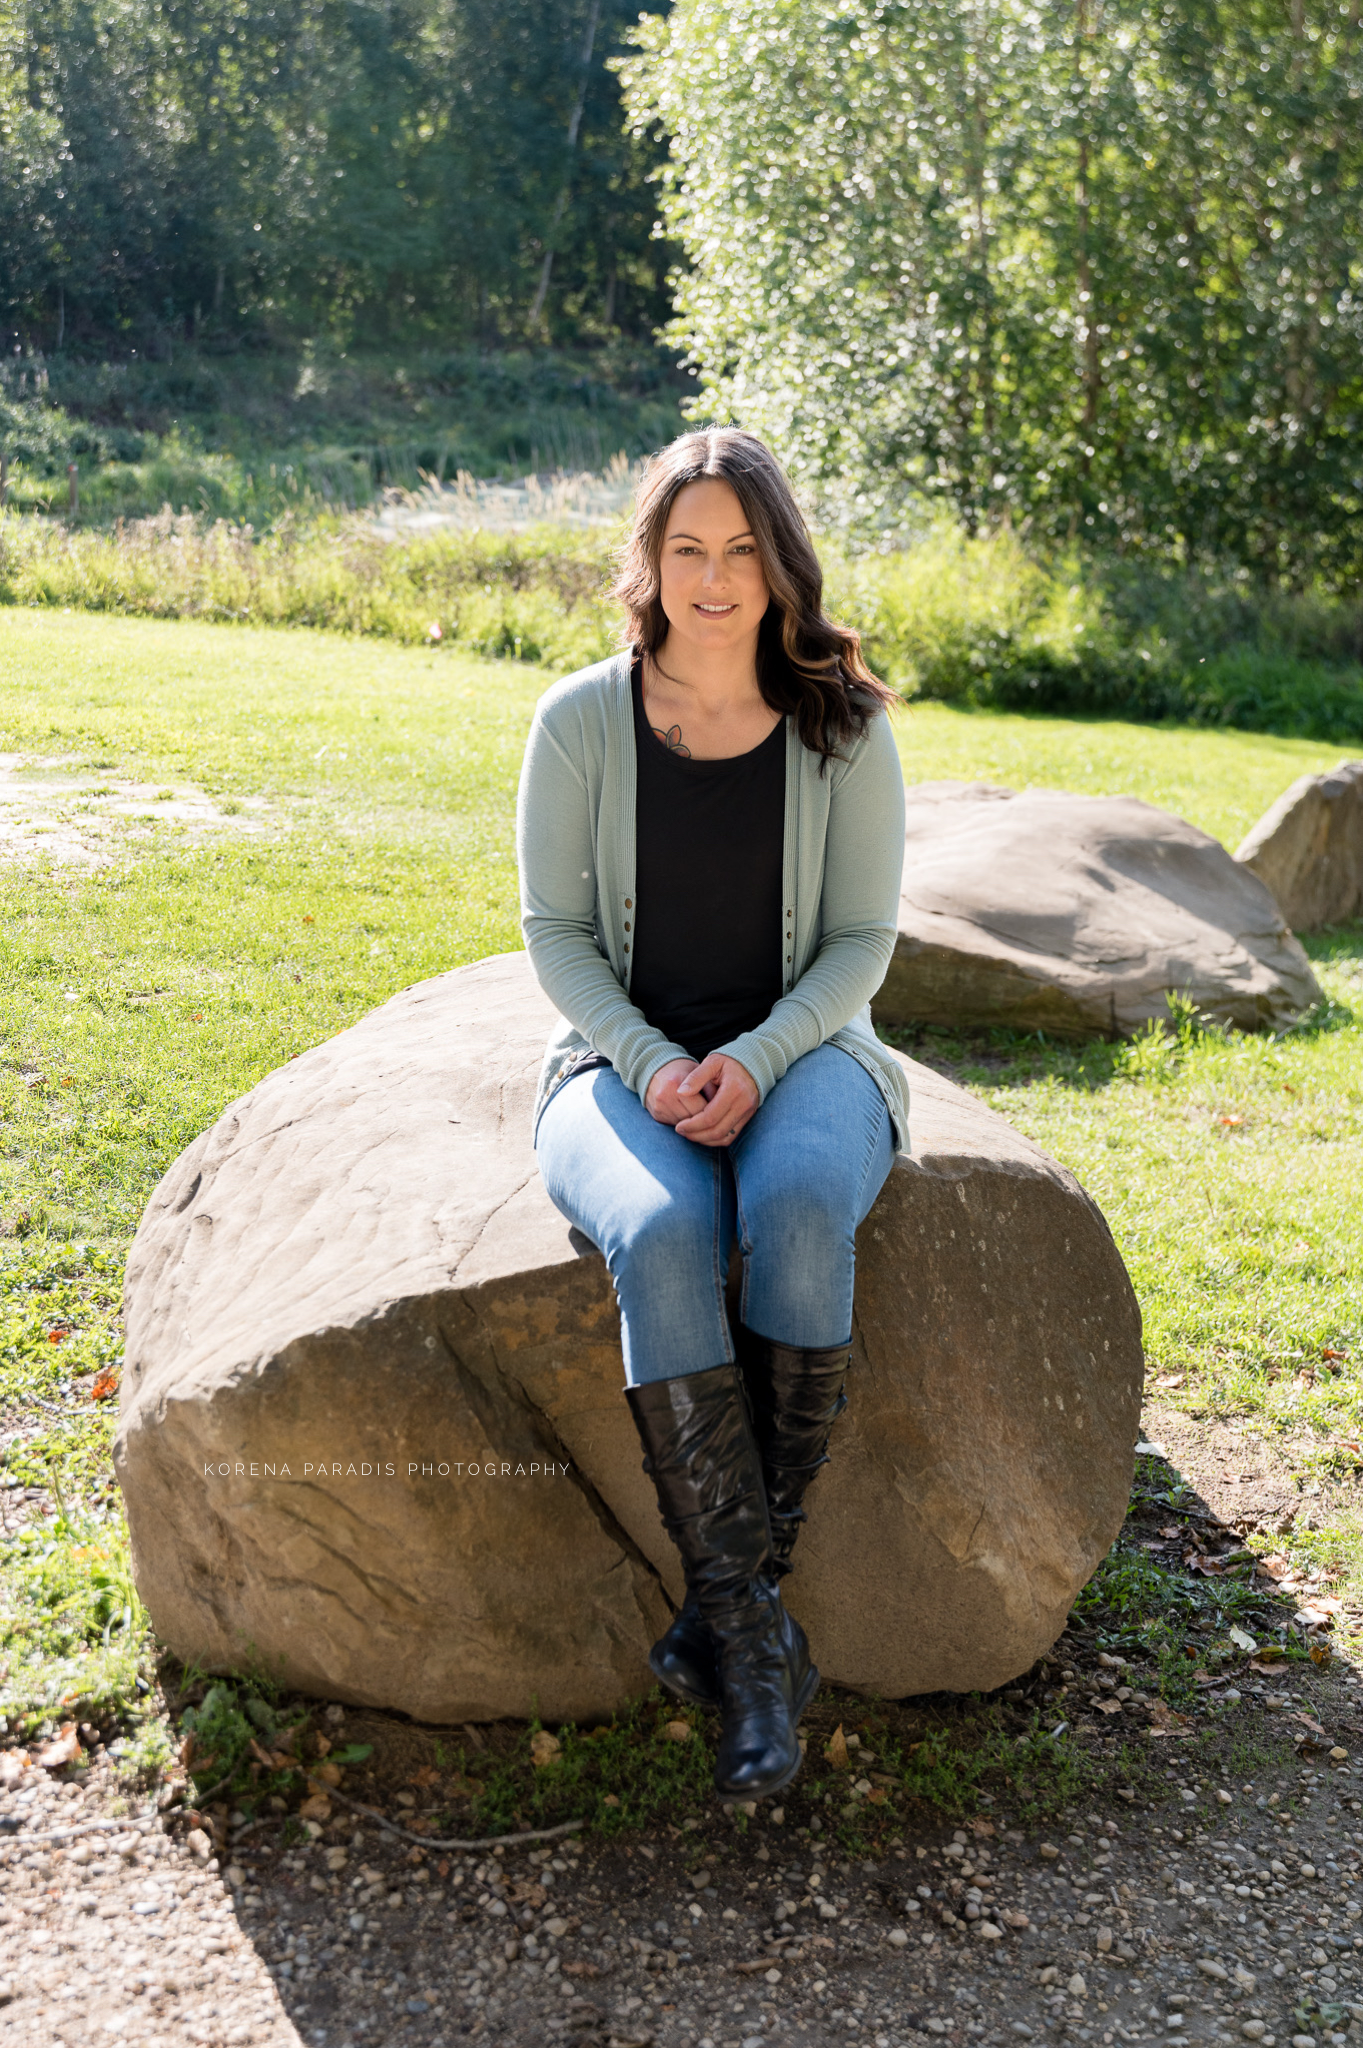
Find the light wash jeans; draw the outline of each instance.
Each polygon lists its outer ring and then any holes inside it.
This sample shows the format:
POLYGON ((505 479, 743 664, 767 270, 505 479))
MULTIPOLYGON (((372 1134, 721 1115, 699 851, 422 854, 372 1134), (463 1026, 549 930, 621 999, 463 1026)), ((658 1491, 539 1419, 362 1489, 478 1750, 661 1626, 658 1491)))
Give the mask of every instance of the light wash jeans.
POLYGON ((710 1369, 735 1357, 726 1310, 725 1287, 730 1246, 737 1234, 743 1261, 741 1319, 755 1334, 789 1346, 824 1349, 847 1342, 852 1326, 855 1233, 888 1176, 894 1158, 891 1119, 876 1083, 851 1055, 827 1042, 793 1062, 736 1140, 726 1148, 701 1147, 652 1117, 609 1066, 586 1070, 563 1082, 542 1111, 535 1146, 543 1183, 555 1204, 603 1253, 619 1299, 627 1385, 710 1369))

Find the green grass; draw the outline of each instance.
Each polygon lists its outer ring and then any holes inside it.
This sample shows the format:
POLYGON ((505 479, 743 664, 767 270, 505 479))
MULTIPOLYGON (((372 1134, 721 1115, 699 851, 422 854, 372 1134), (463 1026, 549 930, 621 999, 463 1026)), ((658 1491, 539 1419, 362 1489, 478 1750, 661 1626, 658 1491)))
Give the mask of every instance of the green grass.
POLYGON ((602 349, 480 352, 422 347, 341 353, 321 342, 297 346, 227 355, 180 345, 170 360, 89 361, 73 353, 0 362, 0 435, 11 464, 11 504, 26 512, 67 515, 67 463, 78 464, 81 526, 175 510, 267 526, 286 514, 364 506, 386 487, 418 488, 424 474, 452 478, 461 469, 486 478, 558 469, 600 471, 618 451, 634 458, 680 432, 681 381, 664 352, 622 344, 602 349))
MULTIPOLYGON (((15 1439, 4 1476, 48 1485, 53 1509, 42 1532, 6 1546, 0 1570, 0 1709, 43 1716, 76 1699, 130 1702, 149 1671, 136 1603, 119 1593, 127 1549, 108 1461, 112 1400, 94 1394, 119 1355, 117 1304, 122 1256, 151 1189, 184 1145, 261 1076, 421 977, 518 944, 513 796, 524 735, 544 674, 522 665, 319 634, 16 610, 0 616, 0 750, 76 775, 72 820, 81 791, 127 776, 159 789, 193 784, 216 795, 226 815, 212 832, 132 819, 115 832, 104 869, 0 866, 0 1405, 15 1439)), ((927 1032, 912 1047, 950 1069, 1076 1171, 1107 1214, 1141 1297, 1153 1371, 1183 1381, 1170 1397, 1204 1414, 1249 1416, 1308 1465, 1363 1429, 1358 1367, 1363 1344, 1363 930, 1351 928, 1309 942, 1329 1004, 1281 1039, 1185 1028, 1178 1038, 1067 1048, 1001 1033, 974 1040, 927 1032)), ((1338 759, 1336 747, 1248 734, 979 712, 920 701, 899 719, 906 773, 1128 792, 1179 810, 1232 845, 1291 778, 1338 759)), ((1143 1631, 1152 1658, 1190 1628, 1208 1650, 1233 1614, 1187 1608, 1181 1580, 1153 1579, 1119 1548, 1085 1597, 1101 1630, 1143 1631)), ((901 1783, 926 1800, 968 1770, 925 1736, 901 1783)), ((1292 1540, 1351 1569, 1358 1535, 1343 1526, 1292 1540)))

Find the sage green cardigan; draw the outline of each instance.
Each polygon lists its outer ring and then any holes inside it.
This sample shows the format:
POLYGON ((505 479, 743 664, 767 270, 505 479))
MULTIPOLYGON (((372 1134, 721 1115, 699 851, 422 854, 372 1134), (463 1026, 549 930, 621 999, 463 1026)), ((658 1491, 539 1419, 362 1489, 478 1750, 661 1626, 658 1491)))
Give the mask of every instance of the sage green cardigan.
MULTIPOLYGON (((523 934, 536 978, 563 1018, 549 1041, 534 1106, 534 1127, 550 1095, 588 1052, 603 1054, 641 1101, 657 1069, 688 1052, 651 1025, 629 998, 635 906, 636 755, 630 677, 632 655, 627 651, 557 682, 539 701, 527 743, 518 792, 517 839, 523 934)), ((904 785, 888 717, 877 709, 864 732, 821 772, 821 756, 801 743, 794 718, 787 716, 783 881, 783 991, 764 1023, 717 1048, 743 1064, 764 1099, 794 1060, 828 1040, 843 1048, 869 1071, 888 1106, 898 1148, 908 1149, 909 1094, 903 1070, 875 1035, 868 1005, 887 972, 895 944, 905 829, 904 785)))

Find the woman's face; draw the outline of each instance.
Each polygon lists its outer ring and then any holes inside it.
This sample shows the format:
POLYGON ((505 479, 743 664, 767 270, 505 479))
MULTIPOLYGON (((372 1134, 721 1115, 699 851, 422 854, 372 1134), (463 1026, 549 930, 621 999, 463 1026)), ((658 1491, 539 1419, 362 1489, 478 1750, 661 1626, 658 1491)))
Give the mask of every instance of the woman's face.
POLYGON ((724 480, 707 478, 687 484, 678 492, 668 515, 660 557, 660 600, 669 625, 669 636, 700 651, 735 651, 748 641, 755 647, 758 628, 770 600, 757 546, 736 493, 724 480))

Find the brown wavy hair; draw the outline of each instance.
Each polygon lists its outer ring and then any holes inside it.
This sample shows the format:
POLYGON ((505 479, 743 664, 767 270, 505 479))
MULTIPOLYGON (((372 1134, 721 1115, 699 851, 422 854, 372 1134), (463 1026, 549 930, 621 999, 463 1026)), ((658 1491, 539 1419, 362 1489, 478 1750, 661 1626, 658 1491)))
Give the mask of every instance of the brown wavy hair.
POLYGON ((651 460, 639 488, 632 525, 622 549, 612 597, 626 610, 621 642, 656 660, 669 631, 660 598, 660 560, 667 521, 677 493, 689 483, 714 477, 728 483, 737 495, 755 542, 771 599, 758 632, 757 675, 762 697, 772 709, 795 717, 802 744, 828 759, 861 733, 878 708, 898 700, 864 662, 858 633, 829 619, 822 610, 822 570, 786 475, 774 455, 758 437, 736 428, 715 428, 683 434, 651 460))

